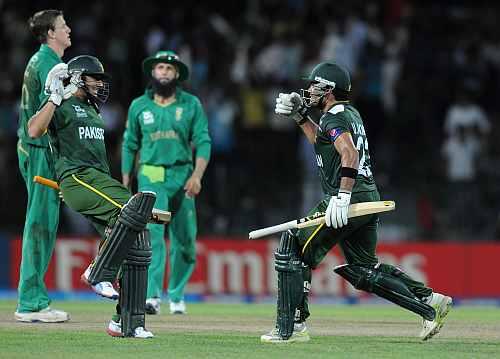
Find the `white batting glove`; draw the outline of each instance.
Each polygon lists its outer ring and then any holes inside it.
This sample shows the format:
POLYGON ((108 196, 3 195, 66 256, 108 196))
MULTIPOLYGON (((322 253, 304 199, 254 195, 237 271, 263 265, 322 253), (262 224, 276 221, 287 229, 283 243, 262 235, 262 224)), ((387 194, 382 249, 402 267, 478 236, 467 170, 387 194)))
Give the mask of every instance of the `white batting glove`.
POLYGON ((48 92, 50 88, 50 86, 54 80, 55 79, 61 79, 59 80, 65 79, 69 77, 67 64, 63 63, 60 63, 56 65, 48 72, 47 77, 45 83, 45 88, 46 92, 48 92))
POLYGON ((297 122, 297 124, 302 124, 304 121, 304 117, 301 110, 305 108, 301 97, 297 92, 293 92, 289 94, 284 93, 280 93, 276 100, 275 113, 291 118, 297 122))
POLYGON ((62 102, 64 95, 64 88, 62 80, 55 77, 49 87, 48 91, 50 95, 50 96, 48 100, 49 101, 55 104, 53 105, 59 106, 62 102))
POLYGON ((342 190, 340 190, 337 196, 332 196, 329 202, 329 204, 325 213, 325 222, 328 227, 332 227, 336 229, 342 227, 348 223, 348 213, 351 196, 351 192, 342 190))

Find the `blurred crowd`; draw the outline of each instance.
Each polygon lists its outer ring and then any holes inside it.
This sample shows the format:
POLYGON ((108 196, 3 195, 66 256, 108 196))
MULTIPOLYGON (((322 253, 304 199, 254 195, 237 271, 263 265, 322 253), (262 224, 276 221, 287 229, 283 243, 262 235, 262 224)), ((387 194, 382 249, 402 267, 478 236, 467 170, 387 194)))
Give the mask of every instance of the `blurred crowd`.
MULTIPOLYGON (((500 143, 494 140, 499 130, 500 99, 500 5, 484 8, 464 2, 424 3, 403 0, 361 1, 252 0, 220 3, 187 0, 180 2, 104 2, 34 1, 26 2, 0 1, 1 40, 3 49, 0 59, 0 164, 0 180, 2 229, 14 233, 22 232, 26 198, 24 185, 17 169, 16 144, 17 110, 24 67, 37 45, 28 30, 26 20, 36 11, 46 8, 61 8, 71 29, 72 46, 66 51, 64 61, 82 53, 98 56, 113 77, 110 101, 101 109, 107 125, 106 139, 114 176, 119 177, 121 139, 128 107, 132 99, 142 94, 147 84, 141 70, 141 60, 161 49, 175 50, 192 71, 185 88, 201 98, 208 117, 214 149, 198 201, 200 234, 245 234, 248 230, 285 221, 302 215, 321 196, 311 148, 303 140, 293 121, 284 121, 273 113, 277 93, 299 89, 304 85, 300 80, 317 62, 334 60, 349 68, 353 82, 352 100, 364 118, 374 162, 374 173, 383 197, 398 201, 398 210, 387 218, 388 228, 393 228, 396 237, 422 239, 495 239, 499 208, 499 169, 500 143)), ((61 233, 85 233, 89 230, 84 221, 65 209, 60 228, 61 233)))

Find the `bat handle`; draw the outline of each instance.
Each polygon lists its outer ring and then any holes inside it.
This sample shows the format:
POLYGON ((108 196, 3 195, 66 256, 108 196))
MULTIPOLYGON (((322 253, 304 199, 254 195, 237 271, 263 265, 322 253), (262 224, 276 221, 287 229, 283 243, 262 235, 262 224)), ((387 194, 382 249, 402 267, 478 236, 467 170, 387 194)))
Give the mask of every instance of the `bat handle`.
POLYGON ((270 235, 276 233, 286 231, 290 229, 298 228, 297 227, 297 220, 293 220, 288 222, 273 226, 260 229, 252 231, 249 234, 249 239, 254 239, 270 235))

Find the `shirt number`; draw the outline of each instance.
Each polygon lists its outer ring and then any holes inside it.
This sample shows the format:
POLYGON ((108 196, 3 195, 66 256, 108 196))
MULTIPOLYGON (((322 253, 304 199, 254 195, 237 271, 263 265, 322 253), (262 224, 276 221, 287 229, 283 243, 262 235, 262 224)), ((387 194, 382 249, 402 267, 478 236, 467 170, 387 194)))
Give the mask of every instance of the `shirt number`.
POLYGON ((372 175, 371 169, 365 163, 365 162, 368 157, 369 160, 368 145, 368 139, 361 136, 359 136, 357 140, 356 148, 360 154, 360 158, 359 162, 358 173, 365 177, 371 177, 372 175))

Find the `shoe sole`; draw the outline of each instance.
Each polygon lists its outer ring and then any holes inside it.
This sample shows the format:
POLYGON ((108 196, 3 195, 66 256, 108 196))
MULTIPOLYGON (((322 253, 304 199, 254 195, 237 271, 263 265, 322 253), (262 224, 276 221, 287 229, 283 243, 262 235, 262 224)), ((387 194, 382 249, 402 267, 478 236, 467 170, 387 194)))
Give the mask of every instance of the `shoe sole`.
POLYGON ((119 333, 111 330, 108 328, 106 328, 106 333, 112 337, 123 337, 122 333, 120 331, 119 333))
POLYGON ((287 340, 279 340, 265 339, 261 338, 261 342, 267 344, 286 344, 293 343, 308 342, 310 339, 310 337, 299 337, 297 338, 291 338, 287 340))
POLYGON ((35 319, 21 318, 16 316, 15 318, 16 320, 17 321, 25 323, 60 323, 64 322, 69 321, 70 318, 69 317, 65 319, 56 319, 58 320, 50 319, 35 319))
POLYGON ((174 315, 183 315, 187 313, 184 311, 171 311, 170 313, 174 315))
POLYGON ((444 325, 445 320, 452 306, 453 302, 451 297, 446 297, 442 304, 440 305, 439 310, 439 317, 438 322, 435 328, 426 336, 421 340, 425 341, 432 338, 434 336, 439 333, 441 329, 444 325))

